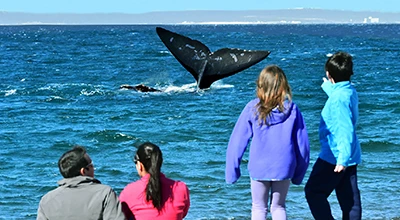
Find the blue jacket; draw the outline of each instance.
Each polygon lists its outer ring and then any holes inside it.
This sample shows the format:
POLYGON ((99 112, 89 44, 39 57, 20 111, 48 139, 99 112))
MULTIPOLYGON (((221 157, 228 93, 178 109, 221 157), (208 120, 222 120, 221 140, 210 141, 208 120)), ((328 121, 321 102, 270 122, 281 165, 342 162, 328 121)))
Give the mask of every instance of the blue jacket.
POLYGON ((321 117, 319 129, 319 137, 321 146, 321 150, 319 157, 323 160, 334 165, 342 165, 346 167, 358 164, 361 162, 361 150, 359 142, 356 135, 356 125, 358 118, 358 98, 356 90, 349 81, 341 82, 333 84, 327 81, 322 84, 322 88, 328 96, 326 103, 321 113, 321 117))
POLYGON ((256 105, 260 99, 254 99, 246 105, 239 117, 231 135, 226 154, 226 165, 225 178, 227 183, 235 183, 241 175, 240 170, 240 164, 244 153, 250 141, 249 159, 248 168, 250 177, 255 180, 282 180, 291 179, 293 184, 301 184, 309 164, 309 142, 306 127, 301 113, 297 106, 292 102, 286 101, 284 112, 280 112, 277 108, 272 111, 272 115, 269 119, 269 126, 259 124, 256 105))

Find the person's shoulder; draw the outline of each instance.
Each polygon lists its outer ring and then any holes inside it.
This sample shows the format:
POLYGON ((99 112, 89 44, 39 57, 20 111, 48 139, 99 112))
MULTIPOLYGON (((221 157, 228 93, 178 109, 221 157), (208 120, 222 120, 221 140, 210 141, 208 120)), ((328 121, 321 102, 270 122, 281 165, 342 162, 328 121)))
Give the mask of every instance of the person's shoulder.
POLYGON ((188 187, 186 183, 180 180, 175 180, 175 184, 174 184, 176 189, 184 190, 188 190, 188 187))
POLYGON ((124 188, 124 189, 135 188, 139 185, 139 181, 133 181, 135 182, 128 183, 124 188))
POLYGON ((185 182, 181 180, 175 180, 176 184, 182 186, 187 186, 185 182))
POLYGON ((105 189, 108 189, 113 190, 113 188, 109 185, 104 184, 100 183, 101 184, 97 184, 97 187, 105 189))
POLYGON ((57 189, 54 189, 46 193, 41 197, 41 201, 40 202, 42 203, 46 201, 47 201, 52 198, 56 195, 56 190, 59 188, 55 188, 57 189))
POLYGON ((258 99, 260 98, 255 98, 251 100, 245 105, 248 106, 254 106, 258 104, 260 100, 258 99))
POLYGON ((126 193, 131 194, 141 190, 143 187, 143 183, 140 182, 140 180, 136 181, 130 183, 125 186, 121 192, 121 194, 125 194, 126 193))
POLYGON ((346 89, 342 89, 337 91, 330 97, 332 103, 340 103, 344 104, 349 103, 353 94, 352 90, 346 89))
POLYGON ((109 185, 98 182, 93 182, 93 183, 89 185, 88 191, 96 194, 102 192, 107 194, 111 193, 115 193, 115 190, 109 185))
POLYGON ((349 81, 342 81, 344 82, 339 82, 335 84, 334 85, 335 89, 334 92, 336 93, 343 94, 348 93, 352 93, 356 91, 356 90, 353 84, 349 81))
POLYGON ((246 105, 244 108, 244 110, 251 111, 255 110, 257 106, 258 102, 259 104, 259 99, 257 98, 250 100, 246 105))
POLYGON ((177 187, 182 188, 183 186, 183 188, 187 187, 186 183, 180 180, 177 180, 171 179, 167 177, 163 174, 161 176, 161 181, 165 183, 167 185, 172 185, 176 188, 177 187))
POLYGON ((189 192, 189 189, 185 182, 179 180, 175 180, 174 187, 174 194, 178 195, 182 195, 184 197, 188 196, 189 192))
POLYGON ((48 203, 52 203, 54 200, 55 199, 59 197, 62 197, 63 195, 62 193, 64 192, 62 187, 58 187, 50 191, 43 195, 40 201, 41 204, 44 205, 48 203))

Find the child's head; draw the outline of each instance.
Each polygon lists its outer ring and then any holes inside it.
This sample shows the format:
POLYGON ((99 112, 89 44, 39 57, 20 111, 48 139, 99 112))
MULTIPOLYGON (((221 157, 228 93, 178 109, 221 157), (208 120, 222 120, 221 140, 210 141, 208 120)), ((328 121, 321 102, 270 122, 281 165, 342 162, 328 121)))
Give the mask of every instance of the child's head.
POLYGON ((349 81, 351 77, 352 74, 353 76, 353 67, 352 56, 349 54, 345 52, 337 52, 328 59, 325 65, 325 71, 327 71, 330 76, 336 83, 338 82, 345 81, 349 81))
POLYGON ((267 122, 266 120, 269 115, 273 109, 277 107, 282 113, 284 109, 284 104, 283 104, 286 99, 291 100, 292 96, 291 89, 288 82, 285 74, 281 68, 275 65, 271 65, 264 68, 261 72, 256 82, 257 88, 257 96, 260 100, 258 106, 259 118, 260 122, 267 122))

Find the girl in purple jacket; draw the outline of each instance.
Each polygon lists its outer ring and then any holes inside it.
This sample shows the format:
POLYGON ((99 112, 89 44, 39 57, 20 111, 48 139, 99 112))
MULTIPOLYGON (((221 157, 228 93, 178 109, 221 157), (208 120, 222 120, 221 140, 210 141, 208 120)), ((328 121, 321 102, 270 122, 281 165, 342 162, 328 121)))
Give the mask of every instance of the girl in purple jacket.
POLYGON ((252 207, 252 219, 266 219, 268 207, 268 201, 271 191, 271 204, 270 211, 273 219, 286 219, 286 215, 285 202, 289 187, 290 182, 297 185, 301 184, 309 164, 309 141, 305 123, 298 107, 292 101, 292 95, 290 87, 283 70, 279 67, 275 65, 271 65, 262 70, 256 82, 257 88, 256 94, 257 98, 249 102, 245 107, 240 115, 231 135, 226 155, 226 167, 225 176, 226 182, 231 184, 236 182, 240 176, 240 163, 248 145, 250 143, 248 168, 251 181, 252 207))

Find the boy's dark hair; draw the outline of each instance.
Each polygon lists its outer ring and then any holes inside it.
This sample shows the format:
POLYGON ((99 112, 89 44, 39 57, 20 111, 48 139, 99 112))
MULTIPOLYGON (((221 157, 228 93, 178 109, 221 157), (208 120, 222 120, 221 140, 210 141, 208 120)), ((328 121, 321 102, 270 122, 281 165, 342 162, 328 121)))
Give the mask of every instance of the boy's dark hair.
POLYGON ((337 52, 328 59, 325 65, 325 71, 328 71, 330 75, 334 80, 337 84, 337 82, 346 81, 350 81, 351 75, 353 75, 353 65, 352 56, 349 54, 345 52, 337 52))
POLYGON ((86 149, 84 147, 80 146, 75 146, 73 149, 66 152, 61 156, 58 162, 58 166, 60 172, 64 178, 68 178, 75 177, 81 175, 80 172, 81 168, 85 168, 89 163, 85 157, 84 157, 86 153, 86 149))

